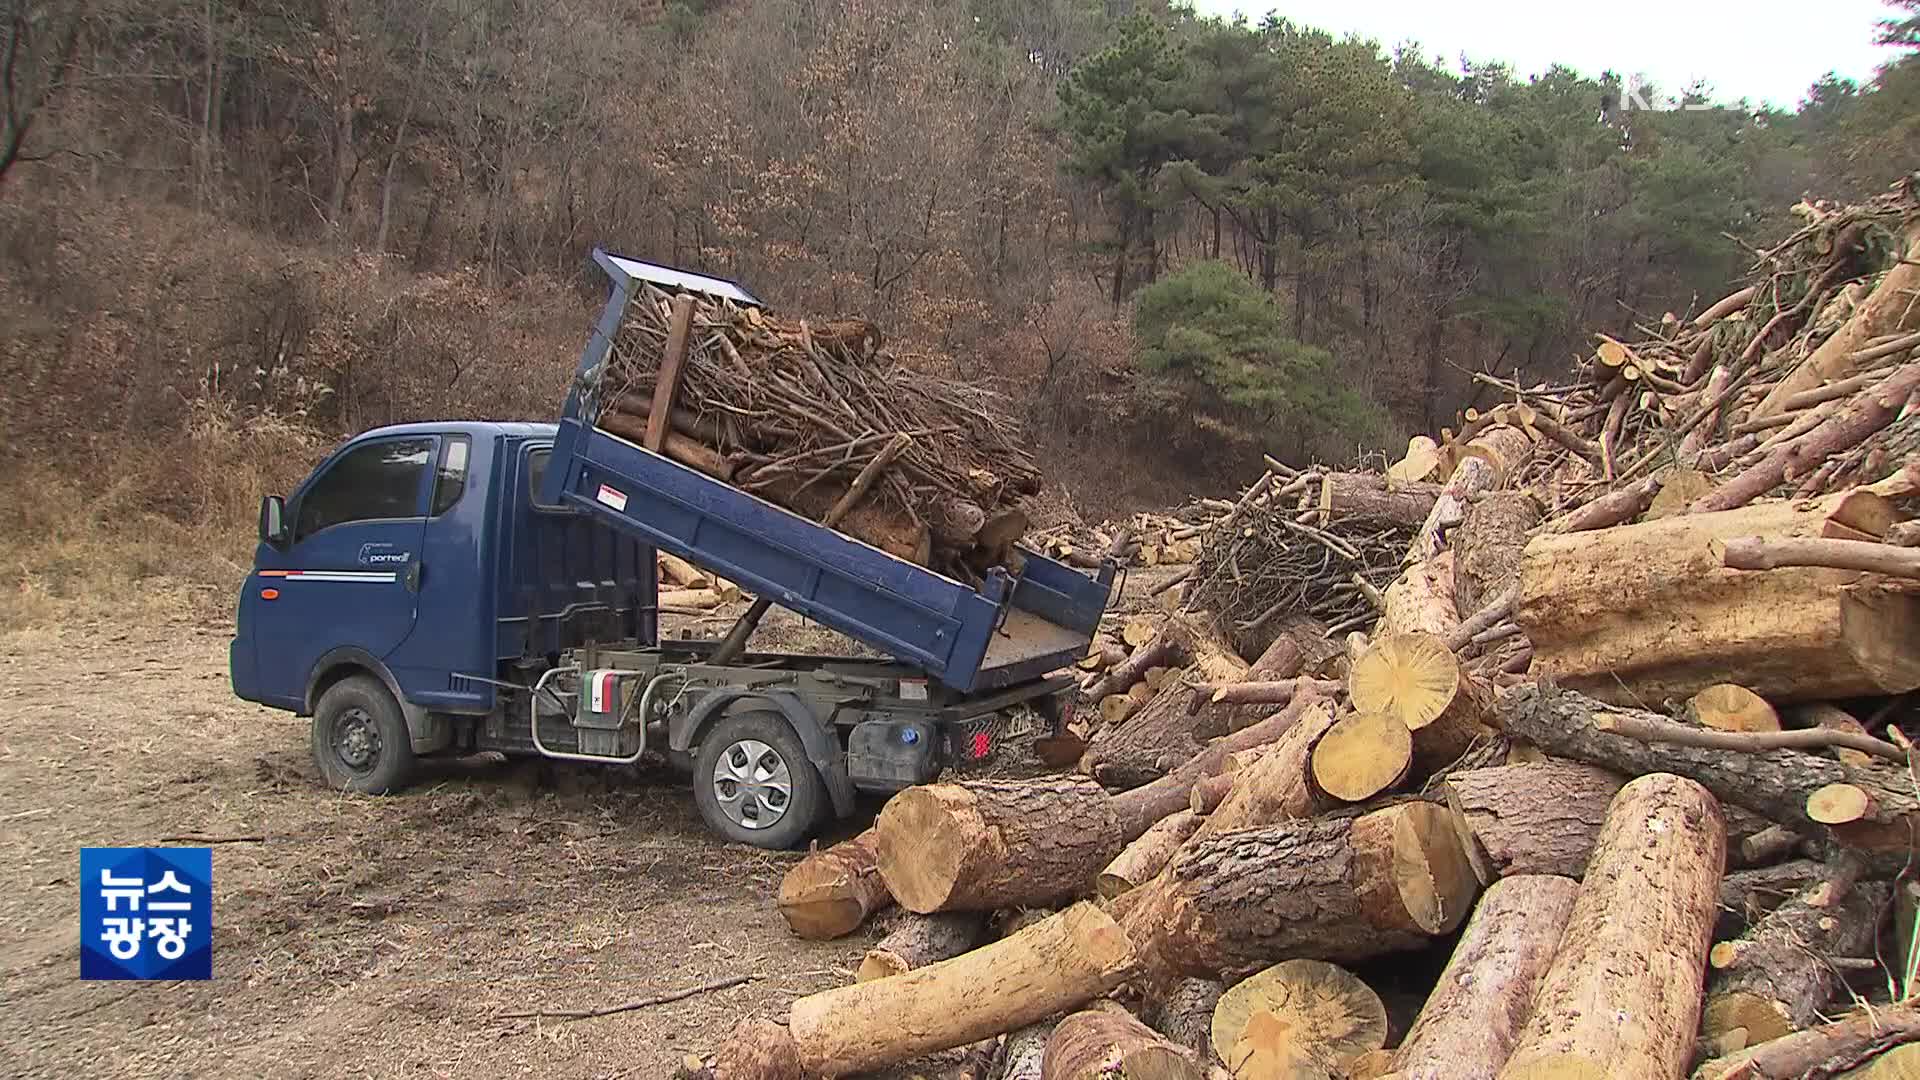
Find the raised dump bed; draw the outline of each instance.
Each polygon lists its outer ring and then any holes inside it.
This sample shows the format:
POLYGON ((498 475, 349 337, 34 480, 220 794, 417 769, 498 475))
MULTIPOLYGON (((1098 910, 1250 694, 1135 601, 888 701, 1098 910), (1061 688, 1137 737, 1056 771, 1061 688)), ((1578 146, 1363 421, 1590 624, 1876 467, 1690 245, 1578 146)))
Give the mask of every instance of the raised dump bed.
POLYGON ((1085 653, 1104 612, 1116 569, 1109 563, 1092 577, 1023 547, 1016 547, 1015 567, 993 566, 977 588, 900 558, 592 425, 599 407, 596 395, 611 343, 639 283, 723 294, 736 302, 754 302, 737 286, 596 251, 595 259, 612 281, 611 294, 582 358, 562 417, 545 480, 544 501, 576 506, 630 535, 738 583, 743 588, 925 671, 931 677, 962 694, 1015 685, 1072 663, 1085 653))

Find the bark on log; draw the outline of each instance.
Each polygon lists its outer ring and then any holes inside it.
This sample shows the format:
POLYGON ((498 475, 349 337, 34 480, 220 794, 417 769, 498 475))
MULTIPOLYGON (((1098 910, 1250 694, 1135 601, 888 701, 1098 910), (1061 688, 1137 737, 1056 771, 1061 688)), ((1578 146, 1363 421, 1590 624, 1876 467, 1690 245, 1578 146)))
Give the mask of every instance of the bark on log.
POLYGON ((1227 796, 1212 813, 1203 818, 1193 838, 1197 839, 1311 815, 1320 807, 1309 778, 1312 751, 1337 720, 1334 708, 1323 700, 1304 706, 1297 722, 1257 759, 1233 774, 1234 782, 1227 796))
MULTIPOLYGON (((1276 620, 1278 630, 1245 672, 1244 682, 1273 682, 1301 677, 1325 677, 1326 662, 1339 653, 1338 646, 1326 639, 1325 625, 1307 615, 1292 615, 1276 620)), ((1209 739, 1249 726, 1271 714, 1273 708, 1263 705, 1215 705, 1197 700, 1198 718, 1194 729, 1197 738, 1209 739)))
POLYGON ((899 974, 960 955, 973 947, 981 940, 986 918, 981 912, 947 912, 931 915, 905 914, 888 934, 866 953, 856 973, 856 981, 863 982, 899 974))
POLYGON ((1050 905, 1082 894, 1090 887, 1095 869, 1109 862, 1127 842, 1105 791, 1094 783, 1073 778, 1027 781, 984 780, 913 787, 892 796, 876 819, 879 872, 899 905, 917 913, 1050 905))
POLYGON ((1453 600, 1455 590, 1453 552, 1444 552, 1405 569, 1399 578, 1385 590, 1383 607, 1377 635, 1422 632, 1446 641, 1457 631, 1460 623, 1453 600))
POLYGON ((1464 521, 1453 537, 1455 608, 1459 618, 1466 619, 1518 582, 1522 555, 1528 534, 1541 522, 1542 510, 1532 495, 1523 491, 1504 491, 1487 494, 1467 511, 1464 521))
POLYGON ((955 957, 897 976, 832 989, 794 1001, 788 1026, 805 1068, 830 1077, 871 1070, 936 1051, 963 1046, 1079 1006, 1114 989, 1137 972, 1137 959, 1128 939, 1113 920, 1092 903, 1079 903, 1011 936, 955 957), (997 993, 981 993, 981 987, 996 987, 997 993))
MULTIPOLYGON (((1324 699, 1310 696, 1299 696, 1290 705, 1257 724, 1215 741, 1201 754, 1153 783, 1113 796, 1112 806, 1123 836, 1128 841, 1142 834, 1155 823, 1188 806, 1192 788, 1200 778, 1220 772, 1231 755, 1272 744, 1296 726, 1304 717, 1320 715, 1324 699)), ((1089 876, 1099 868, 1088 869, 1089 876)))
POLYGON ((1920 550, 1874 542, 1837 539, 1743 537, 1724 542, 1722 565, 1733 569, 1761 571, 1785 567, 1822 567, 1869 572, 1908 578, 1920 577, 1920 550))
POLYGON ((1920 257, 1920 220, 1907 225, 1904 260, 1890 269, 1841 329, 1830 336, 1801 365, 1774 386, 1750 414, 1757 418, 1780 412, 1786 400, 1823 383, 1851 375, 1855 354, 1862 352, 1875 339, 1920 327, 1920 257))
MULTIPOLYGON (((668 432, 658 452, 671 460, 725 482, 731 483, 736 469, 719 451, 682 435, 668 432)), ((610 410, 601 413, 595 424, 601 429, 638 444, 645 440, 647 423, 644 418, 610 410)))
POLYGON ((1442 488, 1437 484, 1420 482, 1390 483, 1385 476, 1373 473, 1351 473, 1338 472, 1326 474, 1322 481, 1323 492, 1322 503, 1329 511, 1332 518, 1343 521, 1384 523, 1407 529, 1420 528, 1432 510, 1442 488))
POLYGON ((1463 846, 1482 884, 1514 875, 1555 875, 1576 879, 1582 878, 1612 801, 1626 781, 1619 774, 1597 767, 1559 760, 1534 764, 1498 766, 1452 773, 1442 786, 1462 837, 1463 846))
POLYGON ((891 904, 892 898, 878 870, 877 834, 871 828, 842 843, 811 853, 784 875, 776 902, 780 912, 794 934, 807 940, 826 940, 840 937, 855 931, 871 914, 891 904))
POLYGON ((1216 1060, 1211 1038, 1214 1011, 1226 987, 1219 980, 1196 978, 1183 978, 1178 980, 1150 1006, 1146 1019, 1151 1026, 1170 1041, 1191 1050, 1202 1064, 1213 1064, 1216 1060))
POLYGON ((1222 773, 1202 780, 1193 787, 1189 803, 1189 810, 1196 815, 1202 817, 1212 813, 1231 791, 1233 780, 1231 773, 1222 773))
POLYGON ((1149 668, 1162 665, 1179 658, 1182 652, 1179 637, 1174 634, 1168 633, 1160 635, 1138 648, 1124 660, 1109 667, 1104 674, 1091 681, 1085 689, 1087 698, 1097 700, 1110 694, 1123 692, 1135 683, 1141 681, 1149 668))
MULTIPOLYGON (((1784 826, 1773 824, 1737 840, 1737 848, 1730 847, 1730 865, 1751 868, 1768 866, 1783 859, 1802 843, 1801 835, 1784 826)), ((1728 804, 1731 844, 1733 840, 1731 829, 1732 812, 1744 809, 1728 804)))
POLYGON ((1335 681, 1301 677, 1277 681, 1247 681, 1219 684, 1199 684, 1196 688, 1196 702, 1191 709, 1196 712, 1204 704, 1225 705, 1241 705, 1250 704, 1274 707, 1287 705, 1300 690, 1307 689, 1329 696, 1342 690, 1341 684, 1335 681))
POLYGON ((1797 893, 1818 881, 1825 872, 1824 864, 1808 859, 1799 859, 1773 865, 1727 873, 1721 882, 1715 936, 1716 941, 1729 939, 1745 933, 1765 916, 1797 893))
POLYGON ((1914 1080, 1914 1076, 1920 1076, 1920 1043, 1909 1043, 1881 1051, 1871 1059, 1833 1076, 1835 1080, 1914 1080))
POLYGON ((1905 764, 1907 755, 1895 745, 1869 736, 1844 730, 1819 729, 1731 732, 1676 723, 1655 715, 1635 716, 1612 714, 1595 722, 1604 729, 1647 741, 1714 749, 1760 752, 1776 749, 1818 750, 1836 746, 1846 746, 1896 764, 1905 764))
POLYGON ((1507 425, 1495 425, 1484 430, 1468 445, 1483 455, 1462 457, 1441 489, 1433 506, 1410 547, 1405 562, 1429 561, 1446 547, 1448 531, 1463 522, 1471 497, 1497 487, 1525 460, 1532 448, 1532 442, 1523 430, 1507 425))
POLYGON ((1143 964, 1164 975, 1241 977, 1281 959, 1301 957, 1346 963, 1401 950, 1417 949, 1458 926, 1470 909, 1478 885, 1441 806, 1410 801, 1355 818, 1316 818, 1192 838, 1157 881, 1128 895, 1139 896, 1122 916, 1122 924, 1141 951, 1143 964))
MULTIPOLYGON (((1846 732, 1871 737, 1864 725, 1846 710, 1827 702, 1812 702, 1788 710, 1787 719, 1795 729, 1816 728, 1846 732)), ((1832 751, 1836 759, 1846 764, 1856 766, 1868 764, 1872 756, 1861 750, 1835 746, 1832 751)))
POLYGON ((1529 741, 1554 755, 1600 765, 1628 775, 1667 772, 1694 779, 1726 803, 1740 806, 1801 830, 1818 832, 1806 809, 1807 798, 1824 785, 1849 782, 1869 791, 1877 805, 1867 820, 1830 830, 1841 843, 1870 850, 1906 851, 1912 826, 1920 827, 1920 803, 1904 770, 1880 763, 1855 769, 1822 755, 1786 749, 1752 753, 1643 741, 1602 729, 1608 717, 1619 715, 1654 724, 1673 725, 1667 718, 1615 708, 1577 693, 1524 684, 1505 693, 1498 704, 1499 723, 1509 735, 1529 741))
POLYGON ((1579 884, 1566 876, 1518 875, 1495 882, 1480 900, 1433 991, 1392 1057, 1391 1068, 1406 1080, 1494 1080, 1510 1054, 1531 1011, 1535 994, 1551 963, 1579 892, 1579 884))
POLYGON ((1724 853, 1724 828, 1718 804, 1702 786, 1673 775, 1659 774, 1638 778, 1622 788, 1612 805, 1556 954, 1535 998, 1531 1014, 1500 1076, 1504 1080, 1571 1077, 1681 1078, 1688 1067, 1700 1014, 1702 985, 1724 853))
POLYGON ((1551 521, 1547 529, 1548 533, 1575 533, 1610 528, 1631 521, 1649 509, 1665 484, 1662 478, 1650 475, 1551 521))
POLYGON ((1055 1022, 1048 1021, 1027 1026, 1007 1035, 1002 1045, 991 1080, 1044 1080, 1042 1072, 1046 1047, 1056 1026, 1055 1022))
POLYGON ((1879 906, 1888 894, 1873 883, 1857 882, 1860 865, 1844 858, 1824 871, 1819 880, 1803 889, 1761 919, 1745 937, 1714 946, 1712 958, 1715 971, 1709 983, 1702 1032, 1711 1037, 1744 1027, 1751 1042, 1770 1041, 1812 1024, 1840 984, 1829 958, 1860 956, 1869 949, 1877 930, 1879 906))
POLYGON ((1114 796, 1090 782, 1057 779, 1026 782, 987 781, 914 787, 891 798, 875 823, 881 877, 906 875, 928 911, 1046 905, 1090 888, 1100 870, 1156 823, 1187 807, 1193 784, 1220 769, 1229 755, 1269 744, 1285 734, 1318 698, 1302 697, 1267 720, 1215 742, 1195 758, 1154 783, 1114 796), (1065 890, 1051 900, 1035 898, 1037 893, 1065 890))
POLYGON ((1103 898, 1111 898, 1149 881, 1160 873, 1178 849, 1200 826, 1203 818, 1189 809, 1169 815, 1132 842, 1106 866, 1096 881, 1097 893, 1103 898))
POLYGON ((1777 704, 1898 692, 1920 686, 1920 655, 1893 643, 1920 639, 1920 597, 1857 581, 1858 575, 1832 569, 1800 568, 1753 573, 1723 568, 1712 541, 1747 535, 1810 536, 1849 529, 1874 535, 1893 519, 1892 507, 1877 496, 1856 490, 1807 503, 1764 503, 1714 514, 1690 514, 1596 532, 1536 536, 1526 547, 1520 603, 1514 615, 1534 648, 1534 673, 1607 700, 1646 701, 1686 697, 1714 683, 1736 682, 1777 704))
POLYGON ((1046 1050, 1042 1072, 1043 1080, 1108 1080, 1115 1077, 1138 1077, 1142 1080, 1204 1080, 1205 1073, 1183 1048, 1176 1046, 1131 1016, 1124 1008, 1113 1002, 1103 1002, 1067 1017, 1056 1026, 1046 1050))
POLYGON ((714 580, 710 575, 679 557, 666 552, 656 552, 656 560, 668 581, 681 588, 702 589, 709 587, 714 580))
POLYGON ((1871 1059, 1836 1075, 1835 1080, 1912 1080, 1920 1075, 1920 1045, 1910 1043, 1883 1051, 1871 1059))
POLYGON ((1798 1078, 1835 1076, 1876 1058, 1889 1049, 1920 1040, 1920 1007, 1905 1002, 1875 1007, 1705 1063, 1693 1073, 1692 1080, 1794 1080, 1798 1078))
POLYGON ((1898 369, 1884 381, 1856 395, 1847 407, 1803 436, 1781 447, 1690 506, 1690 513, 1702 513, 1742 506, 1786 481, 1807 477, 1834 455, 1857 446, 1868 437, 1889 425, 1904 407, 1909 397, 1920 389, 1920 361, 1898 369))
POLYGON ((1082 759, 1080 769, 1111 788, 1129 788, 1152 782, 1203 750, 1197 730, 1201 722, 1194 707, 1198 682, 1238 680, 1248 668, 1227 645, 1203 629, 1170 622, 1162 634, 1176 634, 1184 643, 1183 651, 1192 658, 1192 665, 1162 692, 1153 695, 1143 706, 1120 724, 1095 732, 1082 759))

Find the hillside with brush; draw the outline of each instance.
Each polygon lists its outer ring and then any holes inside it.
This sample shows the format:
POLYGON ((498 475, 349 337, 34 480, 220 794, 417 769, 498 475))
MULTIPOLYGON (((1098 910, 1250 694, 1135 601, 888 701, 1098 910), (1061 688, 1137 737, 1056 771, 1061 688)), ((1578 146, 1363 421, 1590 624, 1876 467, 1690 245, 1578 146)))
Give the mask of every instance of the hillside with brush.
POLYGON ((868 320, 903 365, 995 392, 1022 424, 1058 525, 1232 493, 1263 452, 1288 461, 1383 462, 1463 409, 1487 411, 1506 387, 1552 379, 1601 332, 1623 340, 1658 313, 1700 311, 1762 251, 1799 227, 1786 209, 1803 197, 1855 204, 1881 191, 1914 163, 1920 80, 1900 8, 1889 9, 1887 65, 1871 82, 1820 81, 1793 112, 1693 97, 1691 109, 1637 109, 1619 77, 1555 69, 1527 79, 1496 63, 1449 64, 1281 20, 1225 21, 1158 4, 767 0, 763 3, 179 0, 13 0, 6 6, 6 137, 0 143, 0 339, 0 532, 14 539, 5 573, 14 603, 61 600, 124 576, 179 575, 217 604, 245 562, 257 496, 287 488, 338 438, 390 421, 440 417, 551 417, 599 299, 594 246, 738 279, 791 318, 868 320), (184 545, 208 554, 189 568, 169 556, 184 545))

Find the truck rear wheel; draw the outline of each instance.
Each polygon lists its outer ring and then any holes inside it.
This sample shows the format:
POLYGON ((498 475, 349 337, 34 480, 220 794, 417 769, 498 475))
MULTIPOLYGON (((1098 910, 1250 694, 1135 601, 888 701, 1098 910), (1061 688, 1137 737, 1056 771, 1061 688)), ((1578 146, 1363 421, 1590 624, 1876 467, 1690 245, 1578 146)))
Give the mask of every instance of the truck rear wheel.
POLYGON ((725 716, 703 734, 694 765, 694 799, 707 825, 731 840, 775 851, 792 848, 811 833, 820 820, 826 800, 824 787, 799 738, 784 718, 764 711, 725 716))
POLYGON ((406 785, 416 765, 407 727, 397 701, 382 682, 368 674, 347 677, 327 689, 316 703, 311 728, 311 752, 324 782, 332 789, 385 795, 406 785))

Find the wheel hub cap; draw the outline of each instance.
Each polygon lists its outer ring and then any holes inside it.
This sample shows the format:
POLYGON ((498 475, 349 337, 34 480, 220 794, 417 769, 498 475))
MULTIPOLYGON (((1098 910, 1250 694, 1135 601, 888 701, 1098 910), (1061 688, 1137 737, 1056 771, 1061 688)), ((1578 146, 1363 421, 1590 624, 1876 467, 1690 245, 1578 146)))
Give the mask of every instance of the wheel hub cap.
POLYGON ((381 741, 377 728, 372 719, 362 708, 350 708, 343 713, 334 730, 333 745, 336 755, 343 764, 356 771, 364 771, 370 768, 380 755, 381 741))
POLYGON ((775 749, 760 740, 744 739, 729 745, 720 756, 715 768, 713 783, 718 804, 729 819, 744 828, 757 830, 771 827, 783 818, 789 808, 792 788, 789 766, 775 749))

